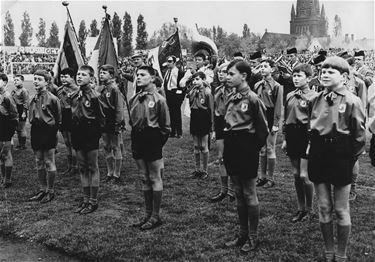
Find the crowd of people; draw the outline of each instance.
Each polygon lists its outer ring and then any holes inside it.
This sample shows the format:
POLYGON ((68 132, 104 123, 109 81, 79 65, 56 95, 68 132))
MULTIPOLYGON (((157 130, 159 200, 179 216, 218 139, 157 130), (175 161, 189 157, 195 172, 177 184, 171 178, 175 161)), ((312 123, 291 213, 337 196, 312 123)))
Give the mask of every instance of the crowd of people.
POLYGON ((142 52, 124 60, 121 69, 106 64, 99 68, 99 85, 96 84, 93 68, 84 64, 75 72, 69 68, 62 70, 60 77, 62 87, 53 86, 51 73, 45 70, 37 70, 34 74, 35 97, 29 98, 21 73, 14 76, 15 91, 5 92, 8 79, 5 74, 0 74, 0 138, 2 183, 5 188, 10 188, 13 163, 11 148, 13 135, 17 131, 19 150, 26 149, 25 124, 28 118, 31 125, 30 140, 35 156, 40 190, 28 200, 46 203, 55 199, 54 183, 56 176, 55 154, 58 131, 62 133, 68 154, 68 172, 80 174, 83 197, 81 202, 74 212, 81 214, 93 213, 98 207, 99 176, 98 159, 99 139, 103 140, 107 172, 105 182, 121 183, 121 179, 124 121, 128 120, 131 126, 131 151, 143 182, 142 190, 145 202, 145 214, 133 225, 145 231, 161 225, 160 211, 163 189, 162 175, 164 171, 163 148, 169 138, 181 139, 182 135, 182 104, 186 98, 189 106, 185 113, 189 115, 195 166, 190 178, 203 180, 211 175, 208 171, 210 144, 214 140, 219 152, 212 164, 218 166, 220 178, 220 192, 215 192, 210 199, 211 203, 220 202, 225 198, 236 199, 239 222, 239 232, 233 240, 225 243, 225 247, 239 247, 242 253, 251 252, 259 246, 258 229, 260 209, 256 188, 262 187, 271 190, 275 185, 274 173, 276 169, 276 140, 278 135, 284 135, 282 147, 289 157, 293 168, 295 191, 297 198, 296 213, 290 220, 295 223, 307 221, 311 219, 314 190, 317 197, 319 212, 319 221, 325 249, 324 254, 326 261, 347 261, 347 247, 352 224, 349 209, 349 201, 356 199, 356 182, 359 172, 358 158, 364 151, 367 128, 372 133, 370 154, 371 164, 375 167, 375 92, 373 64, 373 52, 320 50, 317 54, 297 54, 296 48, 290 48, 282 55, 266 56, 259 51, 246 58, 238 51, 231 60, 220 59, 213 63, 207 50, 200 50, 194 54, 194 63, 185 63, 178 67, 178 58, 172 55, 168 57, 163 76, 158 76, 157 71, 147 64, 142 52), (127 101, 127 81, 132 82, 135 91, 131 99, 127 101), (335 251, 333 212, 336 212, 337 246, 335 251))

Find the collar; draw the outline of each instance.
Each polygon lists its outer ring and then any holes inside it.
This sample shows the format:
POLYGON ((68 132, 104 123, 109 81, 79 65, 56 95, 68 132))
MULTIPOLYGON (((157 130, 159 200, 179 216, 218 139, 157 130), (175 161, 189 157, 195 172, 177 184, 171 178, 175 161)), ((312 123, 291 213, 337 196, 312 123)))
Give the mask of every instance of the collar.
POLYGON ((323 94, 324 96, 332 92, 333 92, 339 95, 344 96, 345 96, 345 93, 346 89, 344 85, 343 85, 339 87, 334 89, 335 90, 328 90, 327 88, 325 89, 323 94))

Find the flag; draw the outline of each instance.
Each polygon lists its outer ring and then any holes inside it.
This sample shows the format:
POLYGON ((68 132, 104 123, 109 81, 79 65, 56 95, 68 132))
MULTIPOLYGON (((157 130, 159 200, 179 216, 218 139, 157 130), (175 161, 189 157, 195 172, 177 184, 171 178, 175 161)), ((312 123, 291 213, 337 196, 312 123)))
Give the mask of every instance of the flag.
POLYGON ((176 32, 166 39, 161 45, 150 50, 149 50, 148 54, 148 58, 147 60, 149 65, 152 65, 154 69, 158 71, 160 76, 164 77, 165 70, 160 69, 164 66, 163 65, 167 60, 168 56, 174 55, 177 59, 182 60, 182 56, 178 30, 176 30, 176 32))
POLYGON ((204 50, 208 51, 210 56, 216 55, 218 54, 218 50, 216 44, 209 38, 200 34, 197 29, 196 26, 193 30, 192 39, 192 52, 193 54, 200 50, 204 49, 204 50))
POLYGON ((115 75, 117 76, 118 63, 117 58, 115 46, 113 40, 112 34, 110 30, 109 18, 110 17, 106 16, 100 33, 93 51, 88 65, 92 66, 95 72, 95 75, 98 76, 98 71, 99 67, 105 64, 109 64, 115 67, 115 75))
POLYGON ((59 86, 61 85, 60 78, 60 73, 62 69, 69 68, 73 69, 74 73, 76 74, 80 66, 84 64, 84 60, 81 53, 76 35, 72 27, 70 22, 68 22, 65 27, 64 38, 59 50, 57 58, 53 70, 56 84, 59 86))

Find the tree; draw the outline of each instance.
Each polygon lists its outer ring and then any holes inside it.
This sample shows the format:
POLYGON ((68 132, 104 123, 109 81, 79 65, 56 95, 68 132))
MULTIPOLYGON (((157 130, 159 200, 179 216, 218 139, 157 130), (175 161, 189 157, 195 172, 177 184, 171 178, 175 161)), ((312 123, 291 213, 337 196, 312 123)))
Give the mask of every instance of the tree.
POLYGON ((7 11, 5 17, 5 23, 3 27, 4 31, 4 45, 7 46, 14 46, 15 44, 15 40, 14 25, 9 11, 7 11))
POLYGON ((44 18, 40 18, 39 23, 39 30, 37 34, 36 33, 36 37, 38 41, 38 46, 43 47, 47 46, 46 45, 46 22, 42 19, 44 18))
POLYGON ((212 30, 211 28, 207 28, 201 27, 200 29, 199 27, 199 32, 200 34, 205 36, 211 39, 212 39, 212 30))
POLYGON ((132 52, 133 49, 132 44, 133 29, 131 19, 131 17, 129 13, 125 12, 125 14, 123 18, 124 21, 122 33, 121 44, 120 52, 121 56, 130 56, 132 52))
POLYGON ((19 38, 21 47, 22 46, 30 46, 33 31, 30 20, 29 14, 28 14, 26 10, 23 14, 23 20, 21 21, 21 25, 22 31, 20 36, 19 38))
POLYGON ((94 18, 94 21, 93 19, 90 25, 90 37, 94 37, 98 36, 100 32, 98 28, 97 27, 97 22, 94 18))
POLYGON ((213 41, 216 41, 217 33, 216 27, 214 26, 213 25, 212 31, 213 37, 213 41))
POLYGON ((333 33, 334 37, 340 37, 342 34, 342 29, 341 18, 336 14, 334 18, 333 33))
MULTIPOLYGON (((154 32, 150 39, 148 43, 148 48, 152 48, 161 45, 163 42, 165 40, 172 35, 176 31, 176 27, 174 23, 168 22, 167 23, 163 23, 163 24, 160 29, 154 32)), ((191 47, 191 40, 189 40, 187 36, 188 32, 187 26, 181 25, 179 27, 180 44, 182 49, 187 49, 191 47)))
POLYGON ((54 21, 51 26, 50 33, 49 37, 47 41, 47 46, 50 47, 58 48, 60 45, 59 36, 58 38, 59 31, 58 27, 55 21, 54 21))
POLYGON ((80 23, 78 34, 78 40, 80 44, 81 53, 84 54, 86 54, 85 45, 86 44, 85 42, 88 35, 88 30, 86 28, 85 22, 83 19, 80 23))
POLYGON ((242 35, 243 33, 242 37, 245 38, 250 37, 250 30, 247 24, 245 23, 243 27, 243 30, 242 35))
POLYGON ((144 22, 144 18, 141 14, 138 16, 137 23, 137 31, 136 44, 136 48, 140 50, 143 50, 147 48, 147 39, 148 35, 146 31, 146 23, 144 22))
POLYGON ((121 45, 121 36, 122 34, 121 29, 122 22, 120 18, 116 12, 114 12, 113 18, 111 22, 111 28, 113 36, 114 37, 116 38, 117 42, 117 47, 119 48, 121 45))

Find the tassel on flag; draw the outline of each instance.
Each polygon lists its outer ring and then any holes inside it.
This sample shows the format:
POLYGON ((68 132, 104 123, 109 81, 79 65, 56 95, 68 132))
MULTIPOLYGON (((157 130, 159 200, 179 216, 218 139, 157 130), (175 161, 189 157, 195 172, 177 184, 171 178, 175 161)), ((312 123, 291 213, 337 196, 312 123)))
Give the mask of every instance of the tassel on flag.
MULTIPOLYGON (((110 30, 109 17, 106 13, 103 24, 102 29, 100 33, 88 64, 93 67, 96 76, 98 76, 98 71, 99 67, 105 64, 110 64, 116 69, 118 68, 118 64, 115 46, 113 40, 112 34, 110 30)), ((115 70, 115 74, 118 74, 117 70, 115 70)))
POLYGON ((70 22, 68 22, 65 28, 64 39, 61 45, 53 70, 55 78, 56 83, 59 87, 61 85, 60 80, 60 73, 62 69, 69 68, 73 69, 74 73, 77 73, 79 67, 84 64, 84 60, 81 53, 76 35, 72 27, 70 22))

